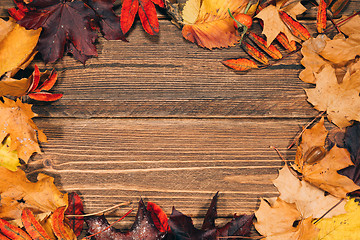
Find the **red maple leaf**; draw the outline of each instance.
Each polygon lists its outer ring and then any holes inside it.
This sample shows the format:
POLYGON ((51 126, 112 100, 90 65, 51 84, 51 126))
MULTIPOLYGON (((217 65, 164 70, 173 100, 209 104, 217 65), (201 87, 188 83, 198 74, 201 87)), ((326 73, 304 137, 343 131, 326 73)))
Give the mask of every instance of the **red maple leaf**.
POLYGON ((120 22, 123 33, 127 33, 133 24, 135 16, 137 11, 143 27, 146 32, 153 35, 159 32, 159 24, 155 7, 154 3, 155 4, 163 8, 165 7, 164 0, 124 0, 121 11, 121 17, 120 22))
POLYGON ((95 29, 99 27, 101 31, 107 39, 125 39, 120 27, 119 19, 114 13, 112 9, 114 0, 86 0, 82 1, 78 0, 33 0, 26 5, 24 1, 14 0, 20 10, 9 9, 9 13, 18 20, 19 24, 28 29, 34 29, 43 28, 38 44, 37 49, 42 55, 45 62, 54 62, 68 52, 72 53, 76 59, 84 63, 88 58, 98 55, 94 43, 98 36, 95 29))

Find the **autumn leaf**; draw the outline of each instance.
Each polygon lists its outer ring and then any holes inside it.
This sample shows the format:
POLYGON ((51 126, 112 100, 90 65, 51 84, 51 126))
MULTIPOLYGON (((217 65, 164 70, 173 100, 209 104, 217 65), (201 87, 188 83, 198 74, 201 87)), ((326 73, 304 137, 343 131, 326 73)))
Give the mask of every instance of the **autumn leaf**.
POLYGON ((169 232, 170 230, 170 228, 168 224, 168 219, 166 214, 161 208, 161 207, 154 203, 150 202, 148 202, 147 205, 147 210, 150 212, 151 216, 152 219, 157 229, 161 232, 169 232))
POLYGON ((62 206, 58 208, 57 208, 50 217, 49 220, 53 231, 55 236, 59 239, 69 240, 73 240, 77 238, 76 237, 74 233, 69 227, 68 225, 64 223, 65 216, 64 215, 67 206, 62 206))
POLYGON ((118 240, 126 238, 129 239, 137 239, 158 240, 164 238, 165 234, 159 231, 156 227, 153 221, 150 213, 147 209, 143 201, 144 200, 140 200, 137 215, 136 213, 135 221, 132 226, 130 231, 126 233, 123 233, 113 227, 108 228, 109 224, 104 216, 98 216, 86 217, 85 220, 88 226, 88 233, 92 234, 99 233, 92 237, 97 240, 118 240))
POLYGON ((0 96, 4 96, 8 95, 16 97, 25 96, 30 87, 31 83, 31 79, 29 78, 24 78, 20 79, 20 80, 8 77, 5 76, 0 82, 0 96))
POLYGON ((298 15, 304 12, 306 8, 302 6, 300 2, 295 2, 291 4, 282 7, 283 1, 278 1, 276 6, 270 5, 261 10, 255 17, 263 20, 264 27, 262 32, 267 38, 267 45, 269 46, 277 36, 281 33, 285 34, 289 42, 294 41, 300 42, 300 39, 296 36, 294 36, 286 25, 283 21, 280 16, 279 11, 282 11, 288 14, 294 18, 298 15))
MULTIPOLYGON (((45 2, 41 0, 34 0, 27 3, 20 3, 25 9, 22 13, 24 16, 17 22, 22 26, 28 29, 34 29, 43 28, 37 48, 46 63, 50 62, 54 62, 68 52, 72 53, 75 58, 83 63, 91 57, 98 55, 94 43, 97 38, 97 34, 94 30, 98 25, 101 31, 107 39, 120 39, 125 40, 118 23, 118 18, 114 13, 112 9, 113 4, 113 0, 87 0, 83 2, 78 0, 74 1, 50 0, 45 2)), ((18 12, 11 10, 10 14, 14 12, 18 15, 18 12)))
POLYGON ((360 28, 358 24, 360 21, 360 16, 356 16, 344 24, 340 28, 349 38, 345 38, 341 33, 331 40, 324 35, 320 35, 315 39, 310 39, 304 43, 302 53, 304 57, 301 62, 305 68, 300 74, 299 78, 305 82, 316 84, 315 88, 305 90, 307 94, 309 102, 319 111, 326 111, 329 119, 338 126, 342 128, 351 125, 353 120, 360 120, 360 99, 359 95, 360 91, 360 64, 359 60, 356 56, 360 54, 360 28))
POLYGON ((345 176, 338 174, 338 171, 345 168, 353 165, 349 153, 346 149, 335 146, 328 150, 325 149, 325 142, 328 132, 324 125, 324 118, 310 129, 305 130, 302 136, 301 144, 298 146, 296 156, 294 167, 303 175, 303 179, 339 198, 345 198, 347 193, 357 190, 359 187, 352 180, 345 176), (318 147, 324 147, 324 155, 313 161, 309 162, 310 154, 318 147))
POLYGON ((35 55, 37 53, 34 49, 38 41, 41 29, 35 30, 27 30, 23 27, 18 24, 12 19, 6 21, 0 18, 0 76, 8 72, 10 77, 14 76, 16 72, 20 69, 24 69, 28 65, 35 55))
POLYGON ((18 152, 18 156, 27 163, 30 157, 34 152, 41 153, 38 141, 45 142, 47 141, 45 134, 40 130, 38 128, 32 120, 32 118, 36 116, 36 114, 32 112, 30 104, 23 103, 18 99, 15 101, 5 98, 4 99, 4 103, 0 102, 0 114, 3 116, 0 120, 0 130, 1 128, 0 139, 3 140, 6 136, 10 136, 12 141, 10 147, 10 151, 15 150, 18 152))
POLYGON ((47 233, 46 231, 39 222, 38 222, 33 213, 30 209, 23 209, 21 217, 22 222, 27 232, 32 238, 32 239, 45 240, 49 240, 50 238, 47 233))
POLYGON ((314 239, 321 240, 325 240, 348 239, 357 239, 360 235, 360 219, 359 217, 360 213, 360 209, 359 202, 354 198, 349 200, 345 206, 346 213, 326 219, 322 219, 315 225, 319 230, 318 236, 314 239))
POLYGON ((183 37, 188 40, 197 44, 201 47, 212 49, 215 48, 224 48, 235 45, 240 40, 240 36, 236 36, 236 30, 233 25, 233 21, 228 12, 228 8, 235 17, 238 13, 242 13, 245 7, 248 3, 248 0, 242 0, 238 1, 232 0, 219 1, 215 0, 206 0, 202 1, 198 0, 188 0, 184 8, 183 13, 184 22, 185 24, 182 30, 183 37))
POLYGON ((292 240, 306 240, 311 239, 316 236, 316 231, 315 225, 311 224, 312 218, 310 217, 302 220, 301 213, 296 209, 296 205, 292 203, 288 203, 284 201, 279 198, 266 199, 268 200, 261 199, 259 209, 255 213, 257 221, 254 223, 256 230, 268 240, 281 240, 285 239, 292 240))
POLYGON ((0 166, 5 167, 10 170, 12 171, 16 171, 18 166, 20 166, 19 157, 18 159, 17 151, 15 150, 10 150, 11 139, 9 135, 8 137, 5 137, 5 138, 0 145, 0 166))
MULTIPOLYGON (((68 202, 68 207, 65 212, 65 215, 83 215, 84 213, 83 203, 81 199, 77 193, 73 192, 72 192, 68 194, 68 198, 69 204, 68 202)), ((70 228, 74 231, 75 235, 78 236, 80 235, 83 229, 84 219, 83 217, 69 217, 69 224, 70 228)))
POLYGON ((146 32, 152 35, 159 33, 159 24, 156 11, 155 4, 163 8, 165 7, 164 0, 124 0, 122 5, 120 21, 121 25, 121 28, 124 33, 127 33, 133 24, 135 17, 136 13, 138 13, 141 22, 143 27, 146 32))
POLYGON ((169 218, 168 222, 171 229, 171 234, 173 234, 176 239, 215 239, 228 237, 235 236, 247 236, 250 232, 254 215, 245 215, 235 216, 232 220, 222 227, 215 227, 215 220, 217 216, 217 208, 218 192, 213 198, 209 208, 206 215, 205 215, 203 224, 200 230, 193 225, 191 217, 185 215, 174 208, 169 218))
POLYGON ((17 171, 13 172, 3 167, 0 167, 0 193, 1 197, 0 202, 0 217, 6 220, 13 219, 20 219, 24 208, 30 208, 35 214, 47 212, 51 211, 51 212, 55 211, 58 207, 67 206, 68 202, 67 195, 60 192, 53 183, 54 179, 44 174, 40 173, 37 178, 38 182, 32 182, 27 179, 25 173, 19 169, 17 171))

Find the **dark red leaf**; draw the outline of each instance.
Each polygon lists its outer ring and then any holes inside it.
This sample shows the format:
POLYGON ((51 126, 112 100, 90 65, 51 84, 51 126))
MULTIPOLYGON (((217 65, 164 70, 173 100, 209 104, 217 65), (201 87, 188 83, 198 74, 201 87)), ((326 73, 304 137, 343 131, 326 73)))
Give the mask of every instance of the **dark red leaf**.
POLYGON ((139 1, 137 0, 124 0, 122 5, 120 21, 122 31, 124 32, 122 33, 127 33, 133 24, 135 17, 139 7, 139 1))
POLYGON ((218 195, 218 191, 213 198, 211 202, 210 206, 204 218, 204 219, 201 230, 206 230, 210 229, 215 228, 215 220, 217 217, 217 207, 218 195))
POLYGON ((52 86, 53 87, 57 80, 57 72, 53 69, 50 74, 49 76, 36 91, 39 92, 43 90, 47 91, 51 90, 52 86))
POLYGON ((91 234, 102 232, 92 237, 97 240, 133 240, 138 239, 155 240, 159 240, 165 238, 165 234, 159 231, 154 224, 150 212, 146 208, 144 202, 140 199, 139 204, 138 211, 136 215, 134 224, 132 226, 130 231, 126 233, 123 233, 116 229, 112 227, 108 228, 109 224, 104 216, 100 217, 87 217, 85 220, 89 228, 88 231, 91 234))
POLYGON ((354 165, 339 171, 339 173, 348 177, 353 180, 356 184, 360 186, 360 124, 359 122, 355 122, 352 126, 346 128, 346 129, 343 141, 344 146, 349 152, 351 156, 351 160, 353 161, 354 165))
POLYGON ((207 213, 201 230, 194 227, 193 223, 191 218, 185 215, 178 211, 174 208, 168 222, 171 229, 171 233, 175 239, 187 239, 185 240, 200 239, 215 240, 220 238, 226 239, 226 237, 235 236, 248 236, 251 228, 254 215, 243 215, 238 217, 236 216, 227 224, 220 228, 215 227, 215 223, 216 213, 216 208, 218 196, 218 192, 214 197, 207 213))
POLYGON ((75 48, 81 55, 92 56, 97 56, 96 49, 94 43, 97 37, 96 32, 93 32, 90 25, 90 21, 96 17, 95 12, 88 6, 81 1, 41 0, 34 0, 26 6, 34 9, 26 13, 25 17, 18 22, 21 25, 29 29, 37 29, 41 26, 43 29, 37 47, 43 58, 46 63, 55 61, 63 56, 65 52, 65 45, 71 42, 75 48))
MULTIPOLYGON (((83 215, 84 213, 83 204, 81 198, 74 192, 72 192, 68 194, 68 207, 65 212, 65 215, 83 215)), ((76 235, 76 237, 80 235, 83 229, 84 219, 83 217, 69 217, 69 225, 76 235)))
POLYGON ((44 92, 38 92, 36 93, 29 93, 28 95, 31 99, 39 101, 55 101, 59 99, 64 95, 62 94, 55 94, 44 92))
POLYGON ((100 27, 101 31, 103 34, 104 38, 108 39, 109 40, 116 40, 120 39, 125 41, 126 40, 120 26, 120 17, 116 16, 113 10, 113 4, 115 0, 85 0, 85 3, 89 5, 96 13, 100 27))
POLYGON ((170 228, 168 224, 168 219, 166 214, 157 204, 150 202, 148 202, 147 205, 147 209, 150 213, 153 221, 155 225, 160 232, 166 232, 170 231, 170 228))
POLYGON ((14 0, 14 4, 15 3, 17 8, 12 8, 8 9, 8 11, 11 17, 12 17, 17 21, 21 20, 29 10, 25 5, 25 3, 21 0, 14 0))

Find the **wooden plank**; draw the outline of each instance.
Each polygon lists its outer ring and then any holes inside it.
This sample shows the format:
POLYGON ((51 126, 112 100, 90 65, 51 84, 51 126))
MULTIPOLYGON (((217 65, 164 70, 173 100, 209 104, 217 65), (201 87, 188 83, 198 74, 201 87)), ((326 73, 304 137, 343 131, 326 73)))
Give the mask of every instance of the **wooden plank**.
POLYGON ((171 213, 171 207, 175 206, 187 214, 198 217, 203 215, 211 197, 216 191, 220 191, 219 217, 230 217, 234 212, 249 213, 255 210, 260 197, 277 196, 277 191, 269 179, 274 179, 282 163, 275 151, 269 148, 270 144, 277 146, 289 160, 294 158, 294 150, 286 151, 285 149, 304 121, 298 120, 263 120, 213 119, 36 119, 36 124, 47 133, 49 142, 41 145, 45 154, 35 156, 26 167, 30 177, 34 178, 37 173, 42 172, 55 177, 55 183, 65 191, 78 191, 85 201, 86 212, 94 212, 123 201, 131 200, 136 202, 140 196, 161 205, 167 213, 171 213))

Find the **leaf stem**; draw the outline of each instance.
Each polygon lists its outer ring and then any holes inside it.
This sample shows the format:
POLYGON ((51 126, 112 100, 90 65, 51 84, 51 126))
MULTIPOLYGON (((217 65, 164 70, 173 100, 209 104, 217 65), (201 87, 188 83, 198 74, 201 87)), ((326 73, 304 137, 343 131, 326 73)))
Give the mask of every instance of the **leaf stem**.
POLYGON ((126 206, 131 204, 131 201, 126 201, 128 202, 124 202, 108 208, 104 210, 98 211, 100 212, 91 213, 83 215, 66 215, 64 216, 68 218, 81 217, 86 217, 91 216, 98 215, 111 210, 121 206, 126 206))

